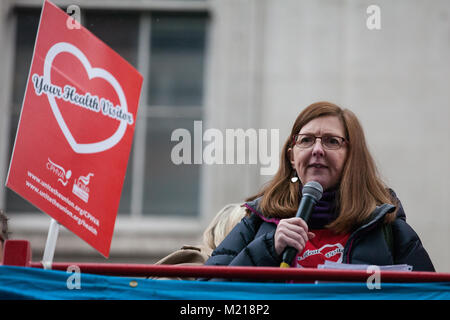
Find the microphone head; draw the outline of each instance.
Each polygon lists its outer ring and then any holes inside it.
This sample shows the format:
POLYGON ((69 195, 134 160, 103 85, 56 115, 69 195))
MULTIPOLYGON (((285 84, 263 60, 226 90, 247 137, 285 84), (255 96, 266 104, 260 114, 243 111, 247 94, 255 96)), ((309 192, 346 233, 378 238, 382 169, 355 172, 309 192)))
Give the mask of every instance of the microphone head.
POLYGON ((319 183, 315 181, 310 181, 305 184, 302 190, 302 195, 305 196, 307 195, 312 197, 316 202, 320 200, 322 196, 323 192, 323 188, 320 183, 319 183))

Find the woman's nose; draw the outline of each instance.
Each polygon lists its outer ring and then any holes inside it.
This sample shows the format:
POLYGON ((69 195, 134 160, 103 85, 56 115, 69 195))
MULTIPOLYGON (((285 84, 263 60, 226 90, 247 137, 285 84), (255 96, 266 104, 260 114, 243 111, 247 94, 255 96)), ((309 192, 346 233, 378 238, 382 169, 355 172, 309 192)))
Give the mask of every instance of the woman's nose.
POLYGON ((323 156, 324 154, 324 150, 323 148, 321 139, 317 138, 316 139, 314 146, 313 144, 312 155, 315 156, 323 156))

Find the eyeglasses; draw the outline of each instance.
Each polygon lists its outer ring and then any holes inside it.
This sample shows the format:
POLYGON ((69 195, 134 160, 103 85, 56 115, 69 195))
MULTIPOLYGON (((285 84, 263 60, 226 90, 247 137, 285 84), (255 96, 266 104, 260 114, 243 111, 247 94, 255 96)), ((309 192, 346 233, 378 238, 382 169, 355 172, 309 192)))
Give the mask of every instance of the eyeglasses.
POLYGON ((314 145, 317 139, 321 139, 322 146, 326 149, 335 150, 339 149, 343 146, 346 141, 346 139, 342 137, 329 135, 325 135, 321 137, 320 136, 316 136, 312 134, 297 134, 293 136, 293 144, 297 146, 302 149, 307 149, 314 145))

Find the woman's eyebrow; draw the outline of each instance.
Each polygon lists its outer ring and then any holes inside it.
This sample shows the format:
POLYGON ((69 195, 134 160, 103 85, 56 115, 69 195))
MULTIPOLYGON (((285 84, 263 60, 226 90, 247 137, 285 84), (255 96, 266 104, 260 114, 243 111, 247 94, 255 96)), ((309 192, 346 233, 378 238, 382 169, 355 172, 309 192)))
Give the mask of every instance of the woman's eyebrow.
MULTIPOLYGON (((338 133, 328 132, 326 132, 321 135, 323 136, 344 136, 338 133)), ((300 132, 297 134, 306 135, 314 135, 315 137, 315 133, 309 132, 300 132)))

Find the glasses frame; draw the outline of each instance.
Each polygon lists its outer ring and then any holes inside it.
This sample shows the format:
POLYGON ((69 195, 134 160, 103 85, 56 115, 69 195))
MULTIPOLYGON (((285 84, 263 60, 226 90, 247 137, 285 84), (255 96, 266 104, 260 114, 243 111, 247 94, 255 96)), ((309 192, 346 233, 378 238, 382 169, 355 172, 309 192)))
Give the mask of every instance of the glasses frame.
POLYGON ((296 146, 302 149, 307 149, 313 147, 318 139, 320 139, 321 144, 324 149, 331 150, 337 150, 341 149, 344 144, 349 142, 346 138, 340 136, 332 135, 315 136, 314 134, 303 134, 297 133, 299 134, 294 134, 292 137, 292 146, 296 146), (338 138, 342 140, 341 146, 340 144, 338 148, 332 148, 326 147, 323 143, 323 137, 329 137, 338 138), (301 135, 314 137, 314 142, 310 145, 312 146, 305 147, 301 147, 297 142, 297 137, 301 135))

